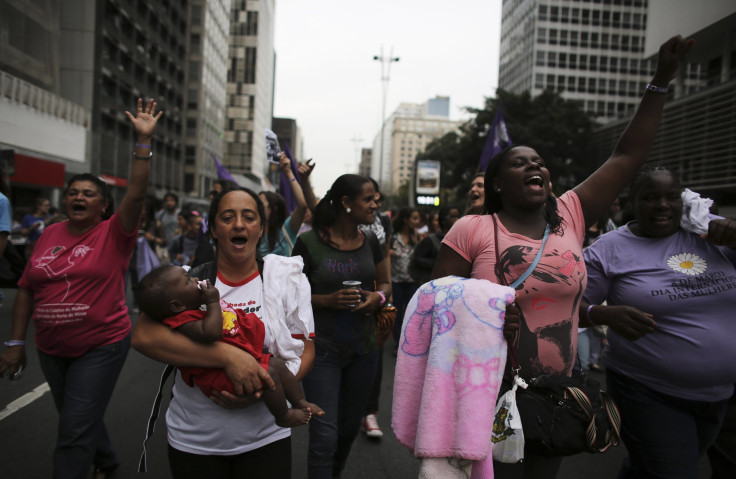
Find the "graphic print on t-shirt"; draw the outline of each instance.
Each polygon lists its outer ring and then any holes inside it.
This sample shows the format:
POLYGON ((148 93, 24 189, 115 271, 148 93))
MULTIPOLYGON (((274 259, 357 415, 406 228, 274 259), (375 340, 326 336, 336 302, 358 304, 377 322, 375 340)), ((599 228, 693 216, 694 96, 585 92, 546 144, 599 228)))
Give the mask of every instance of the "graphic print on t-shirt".
MULTIPOLYGON (((540 362, 540 348, 545 348, 547 353, 558 356, 565 370, 569 370, 574 361, 571 326, 583 293, 583 286, 586 273, 583 259, 569 249, 563 252, 554 249, 544 254, 528 279, 517 287, 517 300, 522 316, 521 326, 519 331, 518 356, 521 362, 525 358, 529 358, 530 364, 520 364, 528 377, 554 372, 540 362), (555 291, 568 288, 576 288, 572 309, 557 319, 546 317, 543 310, 552 304, 557 303, 555 291), (546 284, 542 295, 539 287, 538 282, 546 284), (535 297, 530 301, 524 298, 531 294, 535 297)), ((524 273, 529 265, 533 262, 536 252, 529 246, 515 244, 504 250, 499 256, 498 273, 502 273, 508 283, 512 283, 517 277, 524 273)))
POLYGON ((671 256, 667 261, 667 266, 674 271, 687 274, 688 275, 699 275, 707 271, 707 262, 703 259, 696 255, 691 253, 682 253, 671 256))
POLYGON ((93 249, 86 245, 78 245, 73 249, 66 262, 52 267, 53 262, 66 251, 66 247, 62 246, 49 247, 41 256, 35 259, 33 267, 42 270, 52 280, 63 280, 66 284, 66 292, 59 303, 36 305, 34 312, 34 319, 52 321, 57 324, 82 321, 90 305, 80 303, 74 304, 66 302, 71 285, 67 272, 78 262, 84 259, 93 249))

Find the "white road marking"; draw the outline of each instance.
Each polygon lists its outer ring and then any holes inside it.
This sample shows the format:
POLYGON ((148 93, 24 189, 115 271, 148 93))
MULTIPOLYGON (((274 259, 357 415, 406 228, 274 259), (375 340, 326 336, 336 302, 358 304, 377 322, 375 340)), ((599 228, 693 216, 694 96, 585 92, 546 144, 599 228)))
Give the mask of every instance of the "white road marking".
POLYGON ((23 408, 42 396, 50 390, 49 385, 45 382, 33 390, 8 404, 0 413, 0 421, 23 408))

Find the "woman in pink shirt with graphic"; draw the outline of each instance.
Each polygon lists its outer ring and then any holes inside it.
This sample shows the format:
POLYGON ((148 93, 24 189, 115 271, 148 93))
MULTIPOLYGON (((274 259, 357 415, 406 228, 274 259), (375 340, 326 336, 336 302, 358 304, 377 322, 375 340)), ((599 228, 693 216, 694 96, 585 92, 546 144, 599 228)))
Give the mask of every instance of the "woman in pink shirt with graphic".
MULTIPOLYGON (((587 280, 582 251, 585 230, 603 214, 645 161, 655 137, 666 98, 667 87, 692 43, 678 36, 664 43, 660 49, 656 73, 646 90, 637 111, 619 140, 610 158, 584 182, 556 199, 550 190, 550 174, 544 161, 534 149, 526 146, 514 146, 499 153, 492 161, 485 174, 484 215, 468 215, 458 221, 444 238, 433 273, 434 278, 450 275, 477 278, 509 284, 525 272, 539 251, 547 231, 548 235, 539 263, 528 278, 516 288, 516 309, 510 306, 504 333, 509 337, 516 335, 513 345, 521 368, 520 375, 527 379, 543 374, 571 374, 576 357, 578 308, 587 280)), ((526 449, 523 462, 512 464, 494 462, 494 477, 555 478, 561 463, 561 457, 542 457, 526 449)))
POLYGON ((151 99, 145 104, 138 98, 136 115, 125 112, 135 131, 136 139, 128 188, 118 210, 114 213, 113 199, 105 182, 97 176, 86 173, 72 176, 64 193, 64 204, 69 220, 48 226, 36 245, 18 286, 10 338, 0 359, 0 376, 7 372, 11 379, 19 377, 26 363, 25 340, 29 320, 34 319, 35 339, 41 366, 60 416, 57 441, 53 458, 53 478, 87 478, 93 465, 95 477, 110 477, 120 463, 108 436, 103 420, 105 411, 129 349, 131 324, 125 303, 124 286, 125 274, 137 235, 150 173, 152 135, 162 112, 156 113, 156 103, 151 99))

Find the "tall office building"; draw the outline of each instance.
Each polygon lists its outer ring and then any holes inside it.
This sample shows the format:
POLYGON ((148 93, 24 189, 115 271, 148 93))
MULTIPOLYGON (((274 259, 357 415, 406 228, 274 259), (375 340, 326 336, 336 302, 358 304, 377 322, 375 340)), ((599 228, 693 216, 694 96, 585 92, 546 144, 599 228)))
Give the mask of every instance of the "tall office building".
POLYGON ((227 88, 224 165, 233 173, 242 175, 251 181, 250 187, 261 188, 260 183, 267 173, 268 169, 265 144, 265 129, 271 129, 273 106, 275 60, 274 53, 274 19, 275 7, 274 0, 233 0, 231 4, 229 47, 229 65, 227 77, 227 88))
MULTIPOLYGON (((601 123, 632 114, 638 104, 643 87, 651 78, 655 62, 644 54, 648 9, 648 0, 503 0, 499 76, 499 88, 518 94, 528 90, 534 96, 546 89, 553 89, 569 100, 575 100, 601 123)), ((699 82, 699 72, 696 68, 686 80, 688 86, 699 82)))
POLYGON ((380 131, 375 137, 372 150, 371 174, 379 182, 382 192, 395 195, 402 185, 412 180, 416 155, 424 151, 428 144, 450 132, 458 129, 460 122, 449 119, 449 97, 438 96, 422 104, 401 103, 385 122, 382 136, 380 131), (384 140, 381 146, 381 136, 384 140), (383 168, 379 167, 382 161, 383 168))
MULTIPOLYGON (((85 131, 81 133, 67 124, 50 125, 48 137, 33 124, 25 130, 37 134, 16 147, 30 151, 28 157, 55 156, 44 143, 55 138, 72 151, 58 153, 65 178, 80 170, 101 174, 112 187, 113 195, 120 199, 127 183, 134 141, 133 132, 122 110, 133 111, 137 97, 154 97, 165 113, 158 125, 153 143, 155 159, 152 163, 151 185, 158 191, 180 190, 182 181, 182 110, 184 106, 185 54, 188 23, 186 7, 180 2, 163 2, 100 0, 61 0, 57 2, 24 2, 1 0, 0 5, 1 27, 0 42, 3 46, 2 69, 20 80, 20 88, 35 91, 19 101, 40 111, 58 116, 61 110, 79 108, 88 112, 89 118, 81 123, 85 131)), ((18 109, 18 115, 7 120, 17 125, 29 109, 18 109)), ((39 190, 59 189, 58 182, 39 190)))
MULTIPOLYGON (((644 55, 650 58, 655 58, 660 44, 676 33, 696 40, 688 55, 690 66, 680 69, 678 76, 669 86, 676 92, 665 105, 657 136, 650 152, 648 164, 664 164, 676 172, 684 186, 714 200, 720 209, 719 214, 728 217, 736 217, 736 115, 736 4, 731 0, 708 0, 708 7, 686 0, 649 0, 648 31, 644 55), (701 80, 695 84, 686 84, 696 72, 700 72, 701 80)), ((629 117, 607 124, 595 131, 591 138, 592 154, 595 161, 604 161, 614 147, 629 117)))
POLYGON ((188 37, 185 122, 183 190, 185 194, 202 199, 207 198, 217 176, 213 158, 222 160, 224 149, 225 106, 228 60, 228 38, 230 23, 230 0, 191 0, 188 7, 190 28, 188 37))

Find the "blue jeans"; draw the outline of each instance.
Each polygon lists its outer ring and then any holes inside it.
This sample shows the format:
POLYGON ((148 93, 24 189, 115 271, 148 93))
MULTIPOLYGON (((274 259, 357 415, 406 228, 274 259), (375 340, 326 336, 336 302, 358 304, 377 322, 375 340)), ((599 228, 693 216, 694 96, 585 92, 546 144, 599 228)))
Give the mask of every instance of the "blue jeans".
POLYGON ((620 410, 622 421, 622 439, 630 455, 624 461, 618 479, 697 479, 699 458, 714 441, 724 420, 728 399, 715 402, 705 402, 683 399, 660 393, 622 375, 608 369, 607 374, 607 389, 620 410))
POLYGON ((110 441, 103 421, 105 412, 130 347, 130 334, 123 340, 96 348, 79 357, 62 357, 49 355, 39 350, 40 365, 50 388, 55 405, 60 415, 57 440, 53 458, 53 477, 60 479, 87 479, 92 465, 105 469, 115 469, 119 464, 118 457, 110 441))
POLYGON ((591 328, 589 328, 584 331, 578 333, 578 355, 581 367, 584 371, 587 371, 593 363, 599 363, 600 359, 601 345, 602 339, 594 334, 591 328))
POLYGON ((417 284, 413 282, 392 282, 392 291, 393 303, 397 310, 397 314, 393 329, 393 337, 396 345, 398 346, 404 317, 408 304, 418 288, 417 284))
POLYGON ((364 355, 347 357, 317 349, 312 369, 302 380, 305 396, 309 401, 319 405, 326 412, 324 416, 312 416, 309 426, 308 479, 330 479, 344 469, 353 441, 358 434, 375 375, 378 361, 378 351, 364 355))

